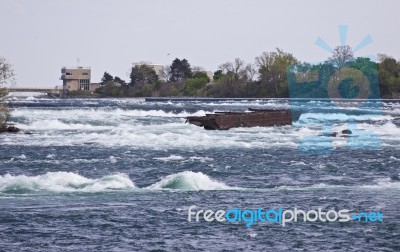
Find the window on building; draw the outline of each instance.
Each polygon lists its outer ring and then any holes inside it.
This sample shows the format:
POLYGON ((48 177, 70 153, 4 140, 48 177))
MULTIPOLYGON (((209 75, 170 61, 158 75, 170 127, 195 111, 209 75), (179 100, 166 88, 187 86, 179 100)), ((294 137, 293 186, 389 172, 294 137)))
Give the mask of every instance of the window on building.
POLYGON ((80 89, 81 90, 87 91, 89 90, 90 80, 88 79, 81 79, 80 81, 79 79, 80 89))
POLYGON ((81 74, 83 75, 87 75, 89 74, 85 72, 83 73, 81 74))
POLYGON ((72 73, 66 72, 66 75, 72 75, 72 73))

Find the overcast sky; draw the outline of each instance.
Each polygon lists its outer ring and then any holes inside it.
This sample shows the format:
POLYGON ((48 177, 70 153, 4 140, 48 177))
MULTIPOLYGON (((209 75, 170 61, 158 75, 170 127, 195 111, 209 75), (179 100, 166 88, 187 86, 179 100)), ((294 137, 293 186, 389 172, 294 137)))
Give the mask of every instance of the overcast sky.
POLYGON ((399 8, 400 4, 398 0, 259 0, 79 0, 0 0, 0 19, 1 23, 0 48, 0 56, 6 57, 16 70, 18 87, 51 87, 62 84, 60 79, 61 66, 76 66, 78 56, 82 66, 90 66, 92 70, 92 82, 99 82, 105 70, 128 81, 129 70, 133 62, 146 61, 166 65, 171 63, 174 58, 186 58, 192 66, 201 66, 214 72, 220 64, 238 57, 250 63, 264 51, 271 51, 278 47, 295 55, 299 60, 315 62, 326 59, 330 54, 314 44, 319 36, 332 47, 340 45, 338 25, 348 25, 347 43, 354 48, 365 36, 370 35, 374 42, 357 52, 356 56, 371 55, 383 53, 400 58, 399 8))

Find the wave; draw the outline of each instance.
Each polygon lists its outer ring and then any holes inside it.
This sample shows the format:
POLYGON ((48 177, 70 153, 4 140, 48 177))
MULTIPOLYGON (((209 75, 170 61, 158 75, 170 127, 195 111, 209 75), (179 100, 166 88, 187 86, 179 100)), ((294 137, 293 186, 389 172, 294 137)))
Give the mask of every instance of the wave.
POLYGON ((57 119, 53 119, 55 120, 42 120, 33 122, 27 125, 21 124, 20 128, 21 127, 28 130, 42 131, 57 130, 82 130, 80 131, 89 130, 96 131, 107 130, 111 128, 110 126, 101 126, 89 124, 76 123, 70 122, 67 123, 57 119))
POLYGON ((146 188, 149 189, 166 189, 189 190, 227 190, 240 189, 236 187, 228 187, 225 183, 216 181, 212 179, 206 175, 200 172, 185 171, 167 176, 160 181, 146 188))
MULTIPOLYGON (((206 131, 200 127, 184 123, 184 116, 204 115, 216 107, 188 107, 186 111, 181 108, 169 107, 163 110, 157 104, 157 108, 150 110, 144 108, 128 109, 106 107, 98 108, 89 108, 37 109, 18 108, 12 110, 11 123, 32 135, 17 134, 11 138, 6 135, 1 138, 3 145, 34 146, 78 146, 97 145, 107 147, 129 146, 134 149, 173 150, 178 149, 222 149, 243 148, 248 149, 269 148, 280 148, 289 149, 314 147, 319 149, 322 145, 331 148, 333 142, 335 148, 340 148, 351 142, 356 142, 357 146, 371 145, 376 146, 377 141, 381 139, 380 147, 391 142, 400 140, 400 128, 390 121, 378 122, 369 120, 389 119, 393 117, 388 115, 383 116, 370 114, 358 115, 349 115, 344 113, 320 113, 312 112, 302 114, 299 121, 290 126, 268 127, 240 128, 223 131, 206 131), (332 132, 340 132, 345 129, 350 129, 355 137, 346 139, 339 137, 332 139, 328 134, 332 132), (345 125, 351 122, 355 119, 351 125, 345 125)), ((166 161, 174 161, 174 157, 165 156, 155 160, 166 161)), ((182 158, 181 162, 189 162, 195 159, 182 158)), ((99 99, 92 102, 100 102, 99 99)))
POLYGON ((95 126, 91 123, 72 124, 61 123, 57 121, 43 121, 43 123, 29 123, 29 127, 22 124, 17 124, 17 127, 32 133, 32 135, 20 134, 16 134, 13 138, 5 137, 2 144, 7 145, 38 146, 84 146, 94 144, 107 147, 128 146, 135 149, 142 148, 160 150, 167 150, 185 148, 185 149, 236 148, 265 148, 284 147, 291 148, 296 147, 297 129, 291 126, 283 127, 269 127, 241 128, 218 132, 207 131, 199 127, 193 125, 185 124, 183 118, 176 121, 157 122, 149 124, 141 122, 116 122, 117 126, 95 126))
POLYGON ((43 175, 33 176, 20 175, 16 176, 8 174, 0 177, 0 192, 7 193, 26 193, 38 191, 65 192, 98 192, 110 190, 133 189, 135 186, 128 176, 120 173, 103 177, 98 179, 90 179, 71 172, 49 172, 43 175))
POLYGON ((171 155, 167 157, 156 157, 152 159, 163 161, 165 162, 172 161, 177 161, 185 159, 182 156, 178 155, 171 155))
MULTIPOLYGON (((353 190, 356 189, 377 190, 396 189, 400 189, 400 175, 394 175, 388 178, 381 178, 374 180, 372 184, 352 185, 341 185, 335 184, 335 185, 323 183, 319 183, 306 186, 279 186, 272 189, 278 190, 289 191, 317 190, 334 189, 340 190, 343 189, 349 189, 353 190)), ((260 190, 266 190, 264 189, 257 189, 260 190)))
POLYGON ((342 113, 305 113, 300 115, 299 122, 306 123, 308 123, 318 121, 374 121, 389 120, 393 119, 393 117, 389 115, 374 114, 356 115, 350 115, 342 113))
POLYGON ((204 157, 193 156, 189 158, 191 161, 195 161, 197 160, 201 162, 202 163, 215 161, 214 160, 213 158, 206 157, 208 156, 204 157))
POLYGON ((113 190, 124 190, 141 189, 160 190, 164 189, 185 190, 227 190, 240 189, 235 187, 228 187, 225 183, 216 181, 212 179, 208 176, 200 172, 185 171, 167 176, 156 183, 144 188, 137 188, 132 180, 126 174, 120 173, 103 177, 98 179, 91 179, 72 172, 49 172, 45 174, 36 176, 31 176, 21 175, 15 176, 8 174, 0 177, 0 193, 5 193, 20 194, 43 191, 52 192, 101 192, 113 190))
POLYGON ((145 190, 156 191, 161 190, 184 191, 197 191, 202 190, 206 191, 221 190, 232 190, 255 191, 263 192, 266 191, 295 191, 324 190, 328 189, 335 190, 344 190, 357 188, 371 190, 400 189, 400 179, 399 175, 395 175, 389 178, 382 178, 375 180, 373 184, 355 185, 336 185, 321 183, 301 186, 299 185, 284 185, 266 188, 251 188, 235 187, 229 186, 222 182, 213 179, 201 172, 183 171, 185 172, 176 173, 166 176, 159 181, 147 187, 139 188, 135 186, 134 182, 130 179, 128 175, 121 173, 102 177, 98 179, 91 179, 72 172, 49 172, 45 174, 36 176, 31 176, 21 175, 15 176, 8 174, 0 177, 0 193, 7 194, 22 194, 39 192, 74 193, 88 193, 114 191, 145 190))
POLYGON ((214 111, 209 111, 199 110, 195 112, 188 112, 184 110, 179 112, 170 112, 163 110, 154 110, 135 109, 127 110, 118 108, 114 109, 105 108, 91 109, 64 109, 60 110, 44 109, 39 110, 33 109, 28 109, 23 108, 19 109, 12 110, 12 117, 21 117, 48 118, 59 119, 61 114, 63 118, 68 119, 75 120, 76 118, 97 120, 100 118, 109 118, 107 119, 116 118, 143 117, 177 117, 198 116, 202 116, 207 113, 211 113, 214 111))
POLYGON ((368 189, 400 189, 400 179, 398 175, 395 175, 389 178, 382 178, 375 180, 375 184, 369 185, 365 185, 361 186, 361 188, 368 189))
POLYGON ((39 100, 37 98, 33 96, 30 96, 25 99, 27 100, 32 101, 35 100, 39 100))
POLYGON ((356 125, 360 129, 367 131, 374 132, 382 136, 388 135, 392 139, 394 138, 392 137, 397 137, 400 133, 400 128, 397 126, 392 122, 386 122, 385 124, 381 125, 376 125, 364 123, 360 123, 356 125))
POLYGON ((163 110, 129 110, 125 112, 121 112, 122 114, 127 113, 128 115, 140 117, 149 117, 147 116, 156 117, 178 117, 197 116, 202 116, 206 114, 206 111, 200 110, 196 112, 192 113, 184 111, 177 113, 171 112, 167 112, 163 110))

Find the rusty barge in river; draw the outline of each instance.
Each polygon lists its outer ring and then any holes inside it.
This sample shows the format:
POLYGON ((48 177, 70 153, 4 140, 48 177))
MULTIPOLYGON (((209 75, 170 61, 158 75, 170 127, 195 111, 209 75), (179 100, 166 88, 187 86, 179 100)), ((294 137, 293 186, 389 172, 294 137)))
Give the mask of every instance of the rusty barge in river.
POLYGON ((186 117, 186 122, 202 127, 207 130, 227 130, 232 128, 241 127, 254 127, 259 126, 263 127, 268 126, 276 126, 291 125, 293 121, 297 120, 300 115, 293 115, 290 110, 277 110, 259 109, 255 109, 249 108, 249 112, 216 112, 213 114, 207 114, 204 116, 192 116, 186 117))

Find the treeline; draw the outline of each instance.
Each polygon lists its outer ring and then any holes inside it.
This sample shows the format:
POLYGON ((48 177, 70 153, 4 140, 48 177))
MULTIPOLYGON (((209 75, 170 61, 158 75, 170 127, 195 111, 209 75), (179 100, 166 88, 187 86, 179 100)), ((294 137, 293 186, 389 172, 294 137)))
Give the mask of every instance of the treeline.
POLYGON ((8 94, 8 90, 5 86, 13 82, 14 72, 11 66, 6 59, 6 58, 0 56, 0 133, 6 131, 7 125, 8 124, 6 124, 8 120, 10 115, 9 110, 6 103, 8 94))
POLYGON ((129 81, 125 81, 118 77, 114 77, 107 72, 105 72, 101 81, 101 87, 96 90, 97 94, 104 97, 167 97, 176 96, 199 97, 247 97, 251 98, 266 97, 295 97, 304 98, 308 97, 355 98, 391 98, 400 93, 400 62, 387 55, 379 55, 377 62, 362 57, 354 58, 352 50, 349 46, 340 46, 335 48, 332 56, 325 61, 318 64, 312 64, 300 61, 290 53, 285 52, 278 48, 272 52, 265 52, 255 58, 254 63, 246 63, 241 59, 237 58, 232 61, 221 64, 216 71, 210 74, 200 67, 192 67, 186 59, 176 59, 169 65, 164 67, 162 71, 149 64, 137 64, 132 68, 129 81))

